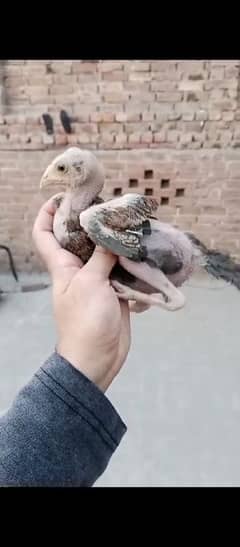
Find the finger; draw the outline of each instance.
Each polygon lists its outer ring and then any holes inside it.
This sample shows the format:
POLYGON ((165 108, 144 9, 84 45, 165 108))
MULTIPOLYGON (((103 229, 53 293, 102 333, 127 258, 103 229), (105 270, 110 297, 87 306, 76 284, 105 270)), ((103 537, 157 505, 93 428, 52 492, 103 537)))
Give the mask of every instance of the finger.
POLYGON ((84 269, 92 273, 95 273, 101 277, 107 279, 112 270, 112 269, 118 258, 105 249, 97 245, 91 257, 87 263, 84 267, 84 269))
POLYGON ((47 266, 50 270, 56 253, 61 247, 56 239, 53 234, 53 223, 54 215, 56 211, 57 207, 55 201, 56 195, 49 199, 41 208, 39 212, 35 221, 32 233, 33 239, 37 249, 40 255, 47 266))

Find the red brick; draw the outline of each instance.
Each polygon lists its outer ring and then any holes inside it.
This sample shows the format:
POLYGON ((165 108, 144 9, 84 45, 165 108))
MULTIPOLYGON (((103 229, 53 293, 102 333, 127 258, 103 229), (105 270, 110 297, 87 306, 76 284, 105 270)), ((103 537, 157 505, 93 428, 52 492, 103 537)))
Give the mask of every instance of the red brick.
POLYGON ((147 122, 146 121, 150 122, 154 120, 154 113, 152 112, 146 111, 142 113, 141 117, 143 122, 147 122))
POLYGON ((233 99, 237 99, 238 97, 238 90, 236 89, 232 90, 234 89, 228 89, 227 91, 226 89, 225 96, 228 98, 233 99))
POLYGON ((40 95, 36 93, 32 93, 29 99, 30 104, 48 105, 51 101, 55 102, 55 98, 51 97, 50 99, 49 95, 40 95))
POLYGON ((134 62, 130 61, 129 64, 129 69, 128 69, 131 75, 131 71, 139 71, 148 72, 150 68, 150 64, 149 62, 141 61, 136 61, 134 62))
POLYGON ((151 73, 149 72, 130 72, 129 75, 129 81, 134 83, 135 86, 137 84, 135 83, 144 82, 150 82, 151 80, 151 73))
POLYGON ((138 88, 134 94, 131 94, 131 92, 128 96, 131 101, 135 100, 136 98, 139 102, 139 100, 143 103, 148 103, 148 104, 154 101, 155 99, 155 94, 153 93, 143 91, 142 93, 140 88, 138 88))
POLYGON ((221 119, 222 114, 220 110, 210 110, 209 113, 209 120, 212 121, 216 121, 221 119))
POLYGON ((141 113, 138 111, 136 111, 127 105, 126 104, 126 109, 127 121, 130 122, 139 122, 141 117, 141 113))
POLYGON ((188 123, 180 124, 179 122, 178 127, 179 129, 183 127, 186 130, 191 131, 197 133, 203 132, 202 131, 202 127, 203 127, 201 122, 197 121, 189 121, 188 123))
POLYGON ((192 133, 184 133, 180 135, 180 139, 181 145, 182 143, 185 147, 186 146, 192 142, 192 133))
POLYGON ((81 124, 76 124, 75 127, 76 133, 81 133, 81 132, 90 134, 94 134, 98 133, 98 127, 96 123, 79 123, 81 124))
POLYGON ((117 103, 116 104, 112 103, 108 103, 102 102, 104 103, 100 103, 97 108, 101 112, 113 113, 115 119, 115 116, 116 112, 119 112, 124 110, 125 104, 117 103))
POLYGON ((178 92, 164 93, 166 92, 158 92, 160 93, 156 93, 156 97, 157 101, 162 102, 166 102, 171 103, 180 102, 182 98, 182 93, 178 92))
POLYGON ((158 143, 163 142, 167 142, 167 131, 165 130, 164 130, 154 133, 154 142, 158 143))
POLYGON ((83 120, 78 120, 81 121, 88 121, 88 117, 89 118, 91 122, 95 122, 97 123, 103 121, 102 118, 102 113, 100 112, 92 112, 91 114, 87 115, 86 116, 87 119, 83 120))
POLYGON ((222 112, 222 120, 229 122, 234 120, 234 113, 230 111, 225 111, 227 112, 222 112))
POLYGON ((174 131, 168 131, 167 138, 168 142, 176 142, 178 141, 180 137, 180 133, 177 131, 176 131, 172 130, 174 131))
POLYGON ((170 81, 179 82, 182 76, 182 73, 179 71, 175 70, 173 71, 160 71, 158 72, 152 71, 152 80, 161 81, 161 80, 166 81, 170 81))
POLYGON ((97 121, 99 120, 95 120, 93 116, 97 113, 90 114, 88 111, 84 112, 80 112, 78 109, 77 114, 75 110, 74 109, 74 114, 72 118, 73 120, 73 128, 75 125, 75 123, 86 123, 89 121, 97 121))
MULTIPOLYGON (((68 144, 74 145, 78 144, 79 140, 78 142, 78 135, 74 134, 71 134, 67 135, 67 138, 68 144)), ((87 141, 88 143, 88 140, 87 141)))
POLYGON ((138 132, 139 129, 142 129, 143 132, 145 132, 149 130, 150 124, 145 122, 146 123, 142 124, 141 125, 139 128, 139 123, 129 123, 125 124, 124 129, 127 134, 135 133, 138 132))
POLYGON ((197 81, 189 80, 181 80, 178 85, 178 89, 181 91, 202 91, 203 87, 203 81, 201 80, 197 81))
POLYGON ((102 61, 101 63, 100 61, 98 68, 99 72, 111 72, 115 70, 122 70, 123 68, 123 64, 122 62, 114 61, 102 61))
POLYGON ((152 81, 151 86, 150 86, 152 91, 174 91, 176 88, 177 90, 177 83, 173 81, 170 81, 162 80, 160 81, 152 81))
POLYGON ((87 72, 85 73, 91 72, 96 73, 97 69, 97 61, 96 63, 92 63, 78 62, 80 61, 74 62, 73 60, 72 69, 73 74, 76 73, 87 72))
POLYGON ((199 121, 204 121, 208 120, 208 112, 205 110, 198 110, 200 111, 196 112, 196 120, 199 121))
POLYGON ((233 100, 223 100, 221 101, 217 101, 212 105, 216 108, 222 111, 226 111, 233 110, 233 111, 237 109, 237 102, 233 100))
POLYGON ((140 143, 141 135, 140 131, 139 133, 133 133, 128 136, 128 142, 131 144, 140 143))
POLYGON ((104 132, 102 133, 109 132, 113 133, 120 132, 121 132, 121 124, 115 123, 100 123, 98 127, 99 127, 100 132, 104 132))
POLYGON ((153 72, 158 71, 165 71, 169 69, 170 70, 176 70, 176 61, 158 60, 152 60, 151 63, 151 69, 153 72))
POLYGON ((212 68, 210 74, 210 78, 214 80, 220 80, 224 79, 224 67, 214 67, 216 68, 212 68))
POLYGON ((224 74, 226 79, 230 78, 238 79, 239 67, 240 66, 225 66, 224 70, 224 74))
POLYGON ((189 112, 184 112, 182 115, 182 120, 185 121, 189 122, 194 120, 195 114, 195 113, 191 111, 189 112))
POLYGON ((128 74, 122 70, 113 70, 115 71, 107 72, 102 74, 104 82, 105 81, 124 81, 128 80, 128 74))
POLYGON ((228 190, 223 190, 222 195, 222 199, 227 201, 237 199, 239 200, 240 198, 240 188, 238 189, 233 190, 227 189, 228 190))
POLYGON ((127 113, 125 112, 118 112, 120 113, 116 113, 115 119, 117 122, 121 122, 123 123, 127 121, 127 113))
POLYGON ((102 134, 102 142, 106 144, 112 144, 114 141, 114 134, 109 132, 106 132, 102 134))
POLYGON ((120 81, 116 81, 112 82, 106 81, 108 82, 98 82, 99 92, 103 94, 106 92, 109 93, 117 93, 122 91, 123 89, 123 83, 120 81))
POLYGON ((117 134, 116 137, 116 141, 115 141, 117 145, 125 147, 124 146, 126 145, 127 141, 127 136, 126 134, 122 132, 122 133, 117 134))
MULTIPOLYGON (((57 73, 70 74, 72 70, 72 62, 70 61, 54 61, 56 62, 51 62, 51 70, 54 72, 52 73, 57 73)), ((32 68, 32 66, 29 71, 30 75, 31 74, 32 68)), ((44 74, 46 70, 46 65, 45 67, 44 74)))
POLYGON ((93 115, 92 120, 95 121, 101 122, 110 123, 114 122, 115 116, 114 118, 114 114, 110 112, 98 112, 93 115))
POLYGON ((147 131, 149 132, 146 132, 141 135, 141 139, 140 139, 142 143, 151 143, 153 140, 153 133, 151 131, 147 131))
POLYGON ((184 72, 192 73, 194 72, 198 73, 204 70, 205 61, 191 61, 185 60, 187 61, 178 61, 177 64, 178 68, 184 72))
POLYGON ((86 85, 87 83, 96 84, 97 76, 95 71, 91 72, 80 72, 77 74, 75 74, 71 75, 71 82, 74 83, 78 83, 81 87, 82 83, 86 85))
MULTIPOLYGON (((124 82, 124 90, 125 90, 130 94, 128 95, 133 94, 139 97, 139 86, 141 86, 141 93, 144 92, 149 92, 150 88, 150 84, 149 79, 147 82, 146 79, 142 79, 141 82, 131 81, 129 80, 124 82)), ((142 76, 144 76, 144 73, 142 73, 142 76)))
POLYGON ((113 103, 117 103, 126 102, 129 100, 129 97, 127 93, 122 92, 122 93, 117 92, 113 93, 113 92, 111 93, 105 93, 102 95, 104 99, 105 102, 113 103))
POLYGON ((210 101, 212 102, 222 100, 224 97, 224 90, 222 89, 215 89, 215 88, 211 90, 210 95, 210 101))
MULTIPOLYGON (((171 112, 168 115, 168 119, 169 121, 180 120, 181 118, 181 114, 175 111, 171 112)), ((170 129, 170 125, 169 123, 169 127, 170 129)))
POLYGON ((232 137, 232 132, 230 131, 222 131, 221 130, 220 139, 223 144, 223 145, 227 146, 231 143, 232 137))
POLYGON ((55 136, 53 135, 46 134, 44 133, 42 137, 42 139, 43 143, 47 145, 54 144, 55 140, 55 136))
POLYGON ((213 80, 209 80, 209 81, 204 83, 204 89, 209 90, 216 90, 222 91, 230 89, 235 89, 237 88, 237 84, 236 81, 232 80, 221 80, 217 81, 213 80))
POLYGON ((234 162, 229 162, 228 167, 229 172, 231 176, 236 176, 236 175, 240 177, 240 161, 232 161, 234 162))
POLYGON ((50 86, 49 91, 51 95, 71 95, 73 91, 73 87, 68 85, 57 85, 53 84, 55 85, 50 86))
MULTIPOLYGON (((81 87, 78 92, 77 97, 71 96, 65 97, 65 101, 70 102, 77 101, 80 103, 87 104, 91 103, 92 104, 98 104, 100 101, 101 100, 99 94, 92 92, 88 93, 81 90, 81 87)), ((58 96, 61 97, 62 99, 62 96, 58 96)))

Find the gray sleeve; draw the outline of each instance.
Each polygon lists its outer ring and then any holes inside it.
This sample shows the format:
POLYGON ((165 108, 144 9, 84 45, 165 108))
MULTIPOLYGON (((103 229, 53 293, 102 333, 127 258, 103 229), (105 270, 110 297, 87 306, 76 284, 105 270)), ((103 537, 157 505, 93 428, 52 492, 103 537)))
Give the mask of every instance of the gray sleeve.
POLYGON ((106 468, 110 459, 127 428, 108 399, 94 384, 55 352, 37 372, 32 379, 19 393, 10 409, 0 420, 0 486, 92 486, 106 468))

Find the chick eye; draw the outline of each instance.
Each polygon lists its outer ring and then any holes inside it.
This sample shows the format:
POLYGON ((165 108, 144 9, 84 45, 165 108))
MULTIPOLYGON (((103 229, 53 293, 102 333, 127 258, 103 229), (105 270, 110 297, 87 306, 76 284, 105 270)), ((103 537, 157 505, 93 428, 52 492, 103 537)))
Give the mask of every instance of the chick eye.
POLYGON ((64 172, 65 170, 65 165, 61 164, 59 165, 58 165, 57 169, 59 170, 57 171, 64 172))

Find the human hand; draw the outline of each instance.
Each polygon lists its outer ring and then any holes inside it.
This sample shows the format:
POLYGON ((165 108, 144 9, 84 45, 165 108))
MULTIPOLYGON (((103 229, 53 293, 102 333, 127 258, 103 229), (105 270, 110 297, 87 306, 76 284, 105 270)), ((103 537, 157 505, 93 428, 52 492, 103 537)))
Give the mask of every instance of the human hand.
POLYGON ((33 228, 33 239, 39 253, 47 267, 52 279, 53 287, 53 307, 58 339, 56 348, 58 353, 84 374, 103 391, 107 389, 121 368, 127 356, 130 346, 130 320, 128 303, 118 299, 109 281, 109 275, 117 259, 116 257, 98 246, 87 264, 83 265, 80 259, 60 246, 53 234, 53 220, 56 207, 53 197, 41 207, 33 228))

